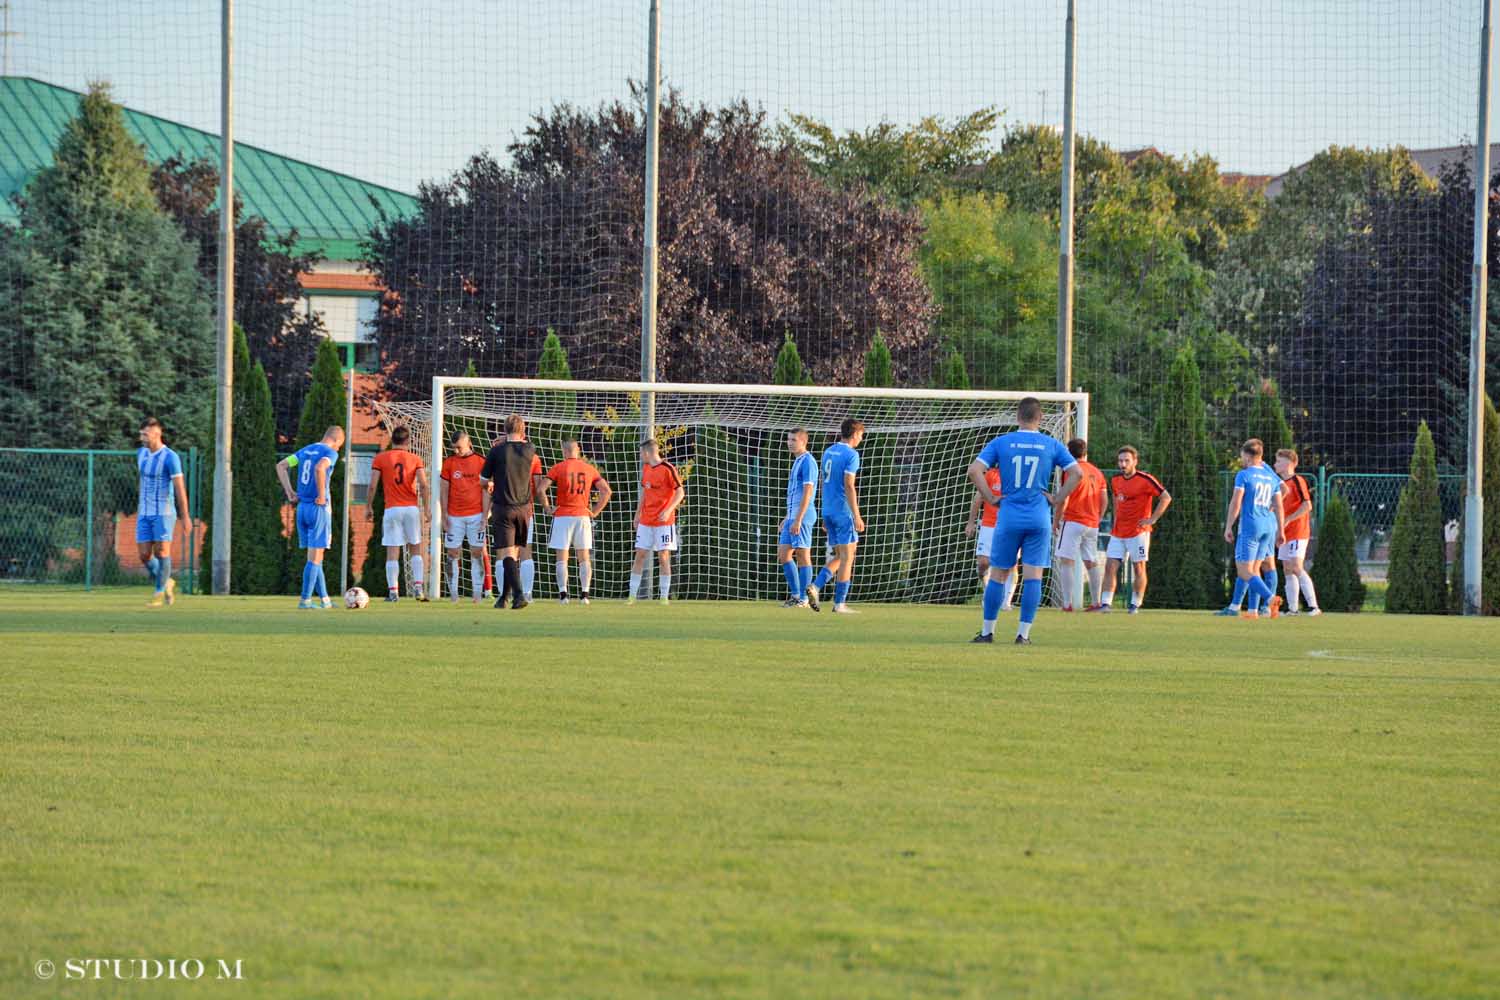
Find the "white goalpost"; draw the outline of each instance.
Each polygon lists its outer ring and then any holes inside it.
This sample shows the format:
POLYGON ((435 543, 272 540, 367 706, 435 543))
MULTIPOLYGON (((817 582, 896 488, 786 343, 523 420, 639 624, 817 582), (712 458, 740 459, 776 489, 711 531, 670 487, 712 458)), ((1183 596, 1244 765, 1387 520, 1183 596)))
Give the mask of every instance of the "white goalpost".
MULTIPOLYGON (((503 423, 512 412, 523 416, 545 470, 560 460, 563 441, 573 438, 615 492, 594 526, 594 594, 604 597, 626 596, 641 472, 639 445, 652 435, 684 481, 686 496, 678 515, 679 550, 674 557, 672 597, 722 600, 783 598, 785 586, 776 558, 779 523, 786 513, 787 478, 792 464, 786 432, 802 427, 815 458, 835 440, 842 420, 854 417, 866 425, 856 489, 866 526, 855 561, 852 601, 958 603, 978 595, 974 541, 964 531, 974 492, 965 470, 987 440, 1016 427, 1016 403, 1030 395, 1043 402, 1043 431, 1060 439, 1087 435, 1090 401, 1086 393, 847 388, 437 377, 429 401, 377 403, 376 414, 388 428, 402 423, 411 431, 411 449, 428 457, 435 498, 439 494, 438 475, 455 434, 465 430, 481 455, 504 436, 503 423), (655 427, 647 427, 642 399, 654 402, 655 427)), ((538 506, 535 523, 536 595, 543 598, 557 593, 547 543, 551 521, 538 506)), ((446 568, 439 520, 433 516, 429 528, 431 593, 439 597, 446 568)), ((820 518, 813 542, 812 564, 821 565, 827 549, 820 518)), ((462 581, 467 594, 479 581, 462 581)), ((822 483, 813 507, 822 507, 822 483)))

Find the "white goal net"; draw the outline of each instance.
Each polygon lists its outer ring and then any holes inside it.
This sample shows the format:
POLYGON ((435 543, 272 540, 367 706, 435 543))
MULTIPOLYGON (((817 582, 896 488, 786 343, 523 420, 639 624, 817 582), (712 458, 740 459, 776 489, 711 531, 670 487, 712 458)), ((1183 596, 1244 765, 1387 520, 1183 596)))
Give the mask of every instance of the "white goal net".
MULTIPOLYGON (((1016 427, 1016 403, 1030 394, 1044 403, 1043 431, 1060 438, 1087 433, 1087 394, 546 381, 542 380, 438 378, 431 401, 378 403, 376 413, 387 429, 403 424, 411 430, 411 449, 427 457, 433 483, 456 434, 465 430, 481 455, 503 437, 507 415, 521 414, 545 470, 562 459, 562 443, 571 438, 614 489, 613 499, 594 522, 593 595, 622 598, 628 590, 641 478, 640 443, 653 432, 646 414, 654 404, 654 438, 685 484, 685 498, 677 516, 679 546, 672 567, 672 598, 716 600, 782 600, 787 589, 777 558, 779 524, 785 516, 791 459, 786 432, 804 427, 815 459, 836 439, 841 422, 852 416, 866 425, 857 484, 859 508, 866 523, 855 561, 851 602, 960 603, 978 595, 974 540, 965 531, 974 491, 965 472, 987 440, 1016 427)), ((557 595, 552 556, 547 548, 551 520, 537 507, 535 523, 536 598, 557 595)), ((432 526, 430 566, 448 574, 436 526, 432 526)), ((814 567, 827 556, 821 516, 811 550, 814 567)), ((469 558, 459 560, 463 594, 470 594, 469 558)), ((813 506, 822 508, 822 483, 813 506)))

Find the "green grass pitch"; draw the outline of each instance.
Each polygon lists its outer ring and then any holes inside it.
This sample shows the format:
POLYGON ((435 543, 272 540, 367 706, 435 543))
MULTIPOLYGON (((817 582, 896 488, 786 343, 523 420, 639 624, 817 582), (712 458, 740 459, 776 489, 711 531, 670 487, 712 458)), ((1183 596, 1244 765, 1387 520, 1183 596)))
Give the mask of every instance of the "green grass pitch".
POLYGON ((143 590, 78 592, 0 589, 0 996, 481 997, 1475 997, 1500 995, 1500 622, 1363 615, 1253 623, 1178 613, 1040 616, 1031 648, 970 646, 974 609, 866 606, 858 619, 742 604, 535 606, 523 613, 438 604, 298 613, 294 599, 184 599, 172 610, 146 611, 143 590), (119 988, 63 979, 65 960, 94 957, 208 961, 203 981, 119 988), (241 960, 242 981, 215 981, 215 959, 241 960))

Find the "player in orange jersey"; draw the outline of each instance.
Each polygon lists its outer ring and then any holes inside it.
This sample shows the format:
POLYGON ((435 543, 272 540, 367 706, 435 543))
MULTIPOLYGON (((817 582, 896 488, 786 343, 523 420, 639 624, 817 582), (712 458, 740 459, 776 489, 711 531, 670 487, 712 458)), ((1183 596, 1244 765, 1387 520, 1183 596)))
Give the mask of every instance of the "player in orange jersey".
POLYGON ((1135 614, 1143 602, 1148 581, 1146 566, 1149 557, 1150 533, 1165 512, 1173 499, 1156 477, 1138 470, 1138 451, 1126 444, 1117 452, 1117 464, 1121 472, 1109 485, 1114 501, 1114 517, 1107 554, 1108 560, 1100 603, 1088 610, 1109 611, 1122 561, 1129 559, 1133 575, 1133 592, 1128 604, 1128 613, 1135 614))
POLYGON ((1074 611, 1074 601, 1082 597, 1082 580, 1077 577, 1077 563, 1081 560, 1087 571, 1091 595, 1096 603, 1102 603, 1103 562, 1098 555, 1098 533, 1108 489, 1104 474, 1087 459, 1087 444, 1084 439, 1075 438, 1068 442, 1068 451, 1077 461, 1083 477, 1077 488, 1068 498, 1062 512, 1062 525, 1056 550, 1057 564, 1063 611, 1074 611))
MULTIPOLYGON (((383 484, 385 491, 385 510, 382 525, 382 542, 387 550, 386 573, 388 585, 387 603, 398 601, 401 551, 409 546, 414 597, 420 602, 426 602, 422 548, 423 501, 428 492, 426 473, 421 458, 406 448, 410 434, 405 426, 398 426, 391 431, 389 448, 374 458, 367 496, 371 502, 383 484)), ((371 505, 368 518, 373 522, 374 510, 371 505)))
POLYGON ((661 457, 658 443, 653 439, 647 439, 641 445, 640 452, 643 465, 641 475, 641 494, 635 519, 636 536, 634 558, 630 578, 629 604, 635 602, 649 552, 657 551, 659 562, 659 598, 664 605, 669 601, 671 577, 671 553, 677 549, 676 514, 685 497, 683 483, 675 468, 661 457))
MULTIPOLYGON (((990 555, 995 527, 998 518, 999 504, 987 503, 976 490, 970 507, 965 530, 966 537, 976 537, 975 555, 981 591, 987 582, 990 565, 990 555)), ((1021 574, 1013 572, 1006 580, 1001 611, 1013 610, 1013 596, 1021 574)), ((1002 486, 1002 475, 996 466, 985 471, 985 479, 994 495, 1003 501, 1002 486)))
POLYGON ((590 604, 592 525, 612 496, 612 488, 593 465, 582 459, 579 442, 571 439, 563 444, 563 460, 547 471, 541 498, 544 511, 553 517, 549 547, 555 554, 560 604, 569 603, 568 578, 568 558, 570 548, 577 550, 581 604, 590 604), (550 489, 553 484, 559 489, 556 507, 550 503, 550 489), (590 505, 595 490, 599 496, 597 504, 590 505))
POLYGON ((1297 474, 1298 453, 1291 449, 1281 449, 1276 452, 1275 472, 1282 481, 1281 496, 1284 515, 1285 540, 1277 552, 1282 564, 1287 600, 1287 615, 1300 615, 1299 605, 1304 598, 1309 616, 1321 615, 1313 581, 1304 564, 1310 537, 1312 505, 1311 493, 1305 480, 1297 474))
POLYGON ((485 458, 473 450, 468 432, 460 431, 453 439, 453 453, 445 458, 440 475, 440 515, 447 553, 450 599, 456 603, 460 593, 460 558, 465 541, 469 546, 471 583, 474 603, 479 603, 486 584, 484 561, 486 550, 485 525, 489 515, 490 496, 480 477, 485 458))

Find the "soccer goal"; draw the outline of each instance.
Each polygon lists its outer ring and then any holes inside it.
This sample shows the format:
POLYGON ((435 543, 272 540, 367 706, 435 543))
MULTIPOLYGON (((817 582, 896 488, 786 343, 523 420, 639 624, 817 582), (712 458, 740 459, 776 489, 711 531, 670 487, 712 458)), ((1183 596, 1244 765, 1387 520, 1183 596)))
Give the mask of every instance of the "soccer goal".
MULTIPOLYGON (((712 385, 439 377, 434 380, 431 401, 379 403, 376 414, 389 427, 404 423, 411 431, 413 450, 428 456, 433 483, 456 434, 466 431, 480 454, 504 437, 503 422, 512 412, 522 415, 545 470, 562 458, 562 443, 571 438, 614 489, 613 499, 594 523, 594 595, 626 597, 641 476, 640 443, 653 433, 665 459, 677 468, 687 494, 677 517, 680 548, 674 557, 672 597, 693 599, 781 599, 786 585, 776 560, 779 524, 786 512, 787 482, 792 463, 787 432, 804 427, 815 459, 836 438, 841 422, 852 416, 866 425, 857 484, 859 505, 867 526, 856 555, 851 601, 955 603, 978 594, 974 541, 964 528, 974 493, 965 471, 986 440, 1016 427, 1016 403, 1030 395, 1044 403, 1043 431, 1061 439, 1088 433, 1087 393, 886 389, 759 385, 712 385)), ((535 523, 536 597, 550 597, 557 592, 547 543, 551 520, 538 508, 535 523)), ((446 569, 438 525, 434 518, 429 535, 434 584, 446 569)), ((811 551, 815 567, 827 556, 821 519, 811 551)))

